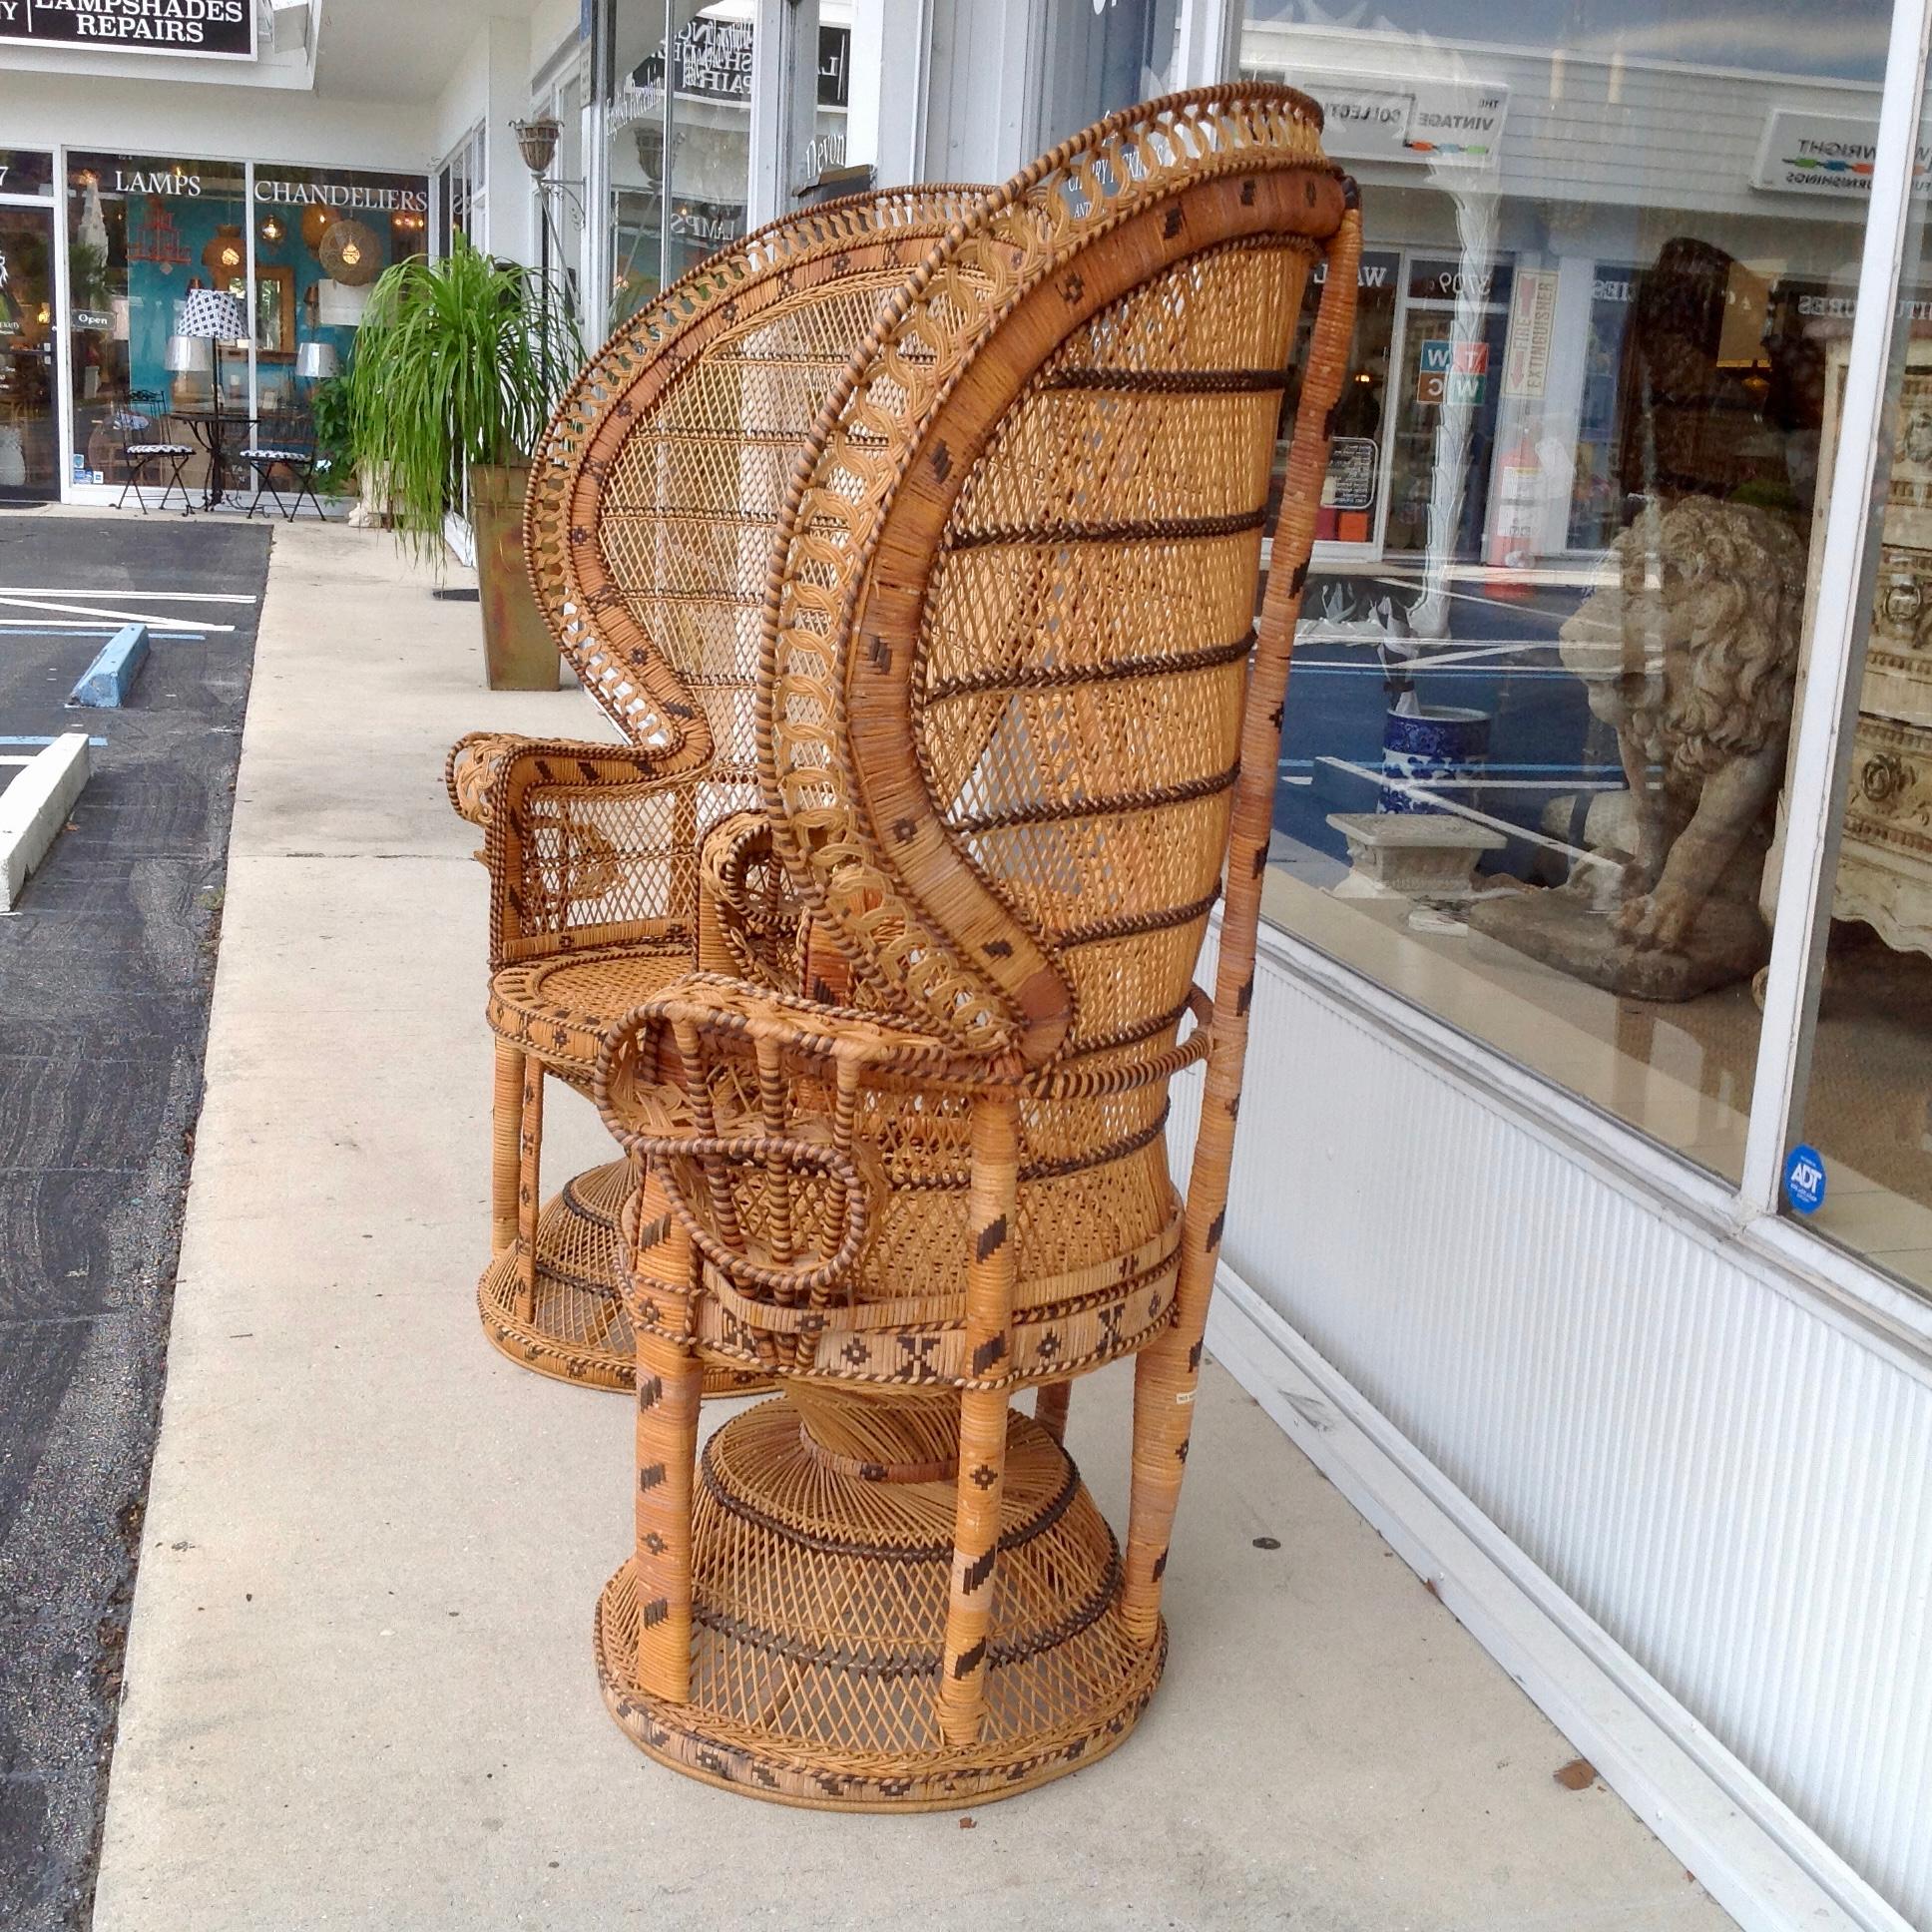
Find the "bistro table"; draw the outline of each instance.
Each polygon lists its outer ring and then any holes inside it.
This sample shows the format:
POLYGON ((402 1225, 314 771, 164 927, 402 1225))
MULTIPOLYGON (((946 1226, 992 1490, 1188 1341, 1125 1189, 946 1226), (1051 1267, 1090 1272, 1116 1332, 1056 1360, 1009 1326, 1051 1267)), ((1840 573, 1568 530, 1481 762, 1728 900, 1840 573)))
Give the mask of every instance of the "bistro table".
POLYGON ((213 510, 227 499, 227 452, 231 446, 247 448, 254 418, 245 407, 216 409, 211 408, 175 408, 169 413, 189 428, 209 456, 209 474, 204 496, 204 510, 213 510))

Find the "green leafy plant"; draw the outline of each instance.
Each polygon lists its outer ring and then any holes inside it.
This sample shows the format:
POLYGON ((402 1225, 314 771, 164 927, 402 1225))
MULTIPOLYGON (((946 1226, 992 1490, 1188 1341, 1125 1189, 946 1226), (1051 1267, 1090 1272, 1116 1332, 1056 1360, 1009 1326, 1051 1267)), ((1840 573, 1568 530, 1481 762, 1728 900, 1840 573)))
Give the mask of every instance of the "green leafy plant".
POLYGON ((324 495, 345 495, 353 488, 354 467, 351 401, 346 371, 317 384, 311 393, 310 406, 315 452, 314 483, 324 495))
POLYGON ((70 298, 76 306, 97 310, 106 306, 110 298, 107 251, 98 244, 76 241, 69 243, 69 268, 70 298))
POLYGON ((515 461, 530 454, 560 392, 585 359, 577 327, 559 300, 545 305, 537 276, 517 264, 496 262, 457 235, 452 254, 438 261, 415 256, 388 267, 372 286, 346 377, 350 448, 358 471, 375 477, 401 543, 429 558, 441 547, 446 512, 461 505, 468 466, 515 461))

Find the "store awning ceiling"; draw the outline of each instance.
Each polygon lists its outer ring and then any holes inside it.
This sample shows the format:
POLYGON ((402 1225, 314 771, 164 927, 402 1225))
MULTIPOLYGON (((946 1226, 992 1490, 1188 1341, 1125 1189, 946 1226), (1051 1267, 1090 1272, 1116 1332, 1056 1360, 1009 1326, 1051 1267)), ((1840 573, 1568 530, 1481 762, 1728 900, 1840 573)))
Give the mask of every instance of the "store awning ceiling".
POLYGON ((400 8, 394 0, 325 0, 317 31, 316 93, 336 100, 431 103, 445 90, 479 31, 493 17, 528 20, 534 11, 532 0, 410 0, 400 8))

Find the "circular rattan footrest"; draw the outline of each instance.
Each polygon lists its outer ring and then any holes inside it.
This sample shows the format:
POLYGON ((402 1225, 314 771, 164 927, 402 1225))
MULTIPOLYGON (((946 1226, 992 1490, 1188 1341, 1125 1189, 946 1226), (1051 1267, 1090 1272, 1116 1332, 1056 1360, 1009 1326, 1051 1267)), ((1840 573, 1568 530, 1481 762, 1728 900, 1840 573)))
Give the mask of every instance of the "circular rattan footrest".
POLYGON ((1137 1647, 1121 1625, 1119 1548, 1064 1450, 1030 1419, 1015 1413, 1011 1426, 981 1741, 966 1748, 946 1744, 935 1715, 956 1504, 952 1481, 890 1484, 839 1474, 801 1441, 797 1413, 782 1399, 735 1416, 710 1440, 699 1475, 694 1516, 694 1655, 691 1701, 674 1704, 635 1688, 637 1611, 630 1563, 605 1587, 595 1624, 598 1667, 608 1705, 631 1739, 674 1770, 758 1797, 802 1806, 852 1810, 928 1810, 1011 1795, 1093 1763, 1124 1740, 1154 1691, 1166 1660, 1166 1629, 1152 1648, 1137 1647))
MULTIPOLYGON (((520 1286, 515 1249, 494 1256, 477 1285, 479 1313, 488 1338, 518 1365, 578 1385, 630 1392, 635 1388, 635 1337, 622 1292, 624 1257, 618 1219, 631 1186, 627 1161, 618 1160, 574 1178, 540 1210, 534 1299, 528 1318, 519 1312, 520 1286)), ((770 1378, 710 1366, 705 1371, 706 1395, 758 1393, 770 1389, 770 1378)))

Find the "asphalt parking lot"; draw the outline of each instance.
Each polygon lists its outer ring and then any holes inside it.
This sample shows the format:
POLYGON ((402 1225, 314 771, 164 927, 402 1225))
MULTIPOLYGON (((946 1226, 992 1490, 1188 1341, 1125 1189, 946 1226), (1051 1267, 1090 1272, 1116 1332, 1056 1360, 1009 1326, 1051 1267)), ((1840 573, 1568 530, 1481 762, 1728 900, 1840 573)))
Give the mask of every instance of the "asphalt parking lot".
POLYGON ((270 537, 264 526, 174 517, 95 519, 26 514, 0 516, 0 736, 11 751, 77 728, 94 736, 92 779, 14 913, 0 917, 0 1923, 18 1932, 86 1926, 140 1531, 163 1384, 181 1214, 200 1104, 233 792, 270 537), (151 621, 152 651, 123 710, 74 711, 63 700, 116 624, 132 616, 151 621))

